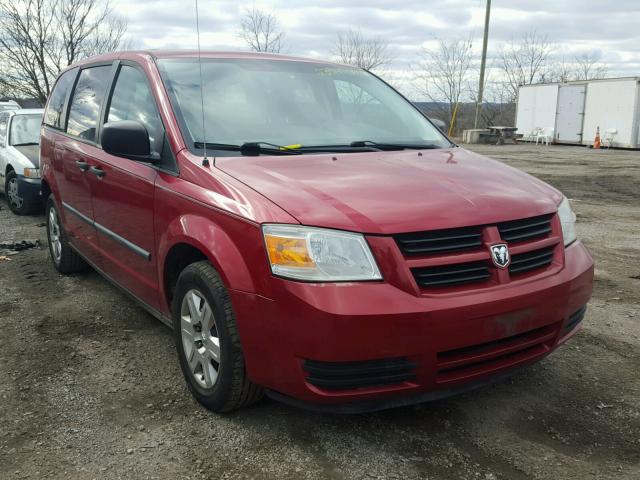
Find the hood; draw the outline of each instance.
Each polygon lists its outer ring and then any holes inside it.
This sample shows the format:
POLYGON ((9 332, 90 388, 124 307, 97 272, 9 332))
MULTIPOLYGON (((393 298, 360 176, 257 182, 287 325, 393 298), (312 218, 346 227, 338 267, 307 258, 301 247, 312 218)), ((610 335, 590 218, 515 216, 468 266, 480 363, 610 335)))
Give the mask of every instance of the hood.
POLYGON ((441 150, 378 152, 289 156, 216 157, 215 166, 254 189, 295 217, 301 224, 377 234, 387 234, 494 223, 554 212, 562 197, 558 191, 532 176, 501 163, 459 148, 441 150))
POLYGON ((16 150, 26 158, 33 164, 35 168, 39 168, 39 161, 40 145, 21 145, 12 147, 16 150))

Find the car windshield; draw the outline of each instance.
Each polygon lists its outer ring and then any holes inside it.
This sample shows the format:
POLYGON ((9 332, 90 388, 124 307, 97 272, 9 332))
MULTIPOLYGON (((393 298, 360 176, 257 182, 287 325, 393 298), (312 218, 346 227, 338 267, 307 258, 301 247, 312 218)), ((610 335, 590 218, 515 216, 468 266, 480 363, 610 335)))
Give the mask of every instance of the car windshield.
POLYGON ((11 145, 40 144, 40 128, 42 121, 42 115, 36 114, 30 114, 28 115, 15 115, 11 122, 9 141, 11 145))
MULTIPOLYGON (((361 147, 378 144, 427 145, 431 148, 448 147, 452 144, 410 103, 382 81, 370 73, 357 68, 300 61, 241 59, 206 59, 202 58, 203 94, 201 98, 199 65, 197 59, 162 59, 157 62, 188 145, 193 152, 201 153, 204 141, 215 150, 215 144, 238 145, 254 142, 294 148, 325 146, 349 146, 356 141, 361 147), (202 102, 204 106, 204 135, 202 121, 202 102)), ((220 155, 238 154, 220 151, 220 155)))

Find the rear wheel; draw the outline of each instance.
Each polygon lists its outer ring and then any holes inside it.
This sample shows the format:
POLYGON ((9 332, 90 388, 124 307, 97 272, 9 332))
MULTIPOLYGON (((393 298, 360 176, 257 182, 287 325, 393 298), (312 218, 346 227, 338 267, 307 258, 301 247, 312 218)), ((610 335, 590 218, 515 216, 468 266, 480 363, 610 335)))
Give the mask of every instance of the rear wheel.
POLYGON ((65 274, 74 273, 86 269, 87 265, 84 261, 70 246, 65 232, 62 225, 54 202, 53 195, 49 195, 46 206, 47 230, 47 234, 49 251, 55 267, 61 273, 65 274))
POLYGON ((200 261, 187 266, 179 276, 173 301, 172 312, 175 339, 181 368, 188 386, 196 400, 208 409, 217 412, 229 412, 248 405, 260 399, 262 395, 262 389, 250 381, 247 375, 235 318, 227 292, 214 268, 206 261, 200 261))
POLYGON ((5 192, 6 200, 10 209, 14 214, 21 215, 25 215, 31 213, 34 209, 35 206, 27 201, 19 194, 18 185, 18 177, 14 170, 10 170, 6 175, 5 186, 5 192))

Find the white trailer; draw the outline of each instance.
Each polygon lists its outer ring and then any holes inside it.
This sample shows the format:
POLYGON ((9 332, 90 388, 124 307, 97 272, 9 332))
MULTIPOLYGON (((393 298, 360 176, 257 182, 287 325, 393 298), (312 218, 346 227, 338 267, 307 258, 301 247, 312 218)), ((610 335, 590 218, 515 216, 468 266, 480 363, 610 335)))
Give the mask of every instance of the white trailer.
POLYGON ((553 130, 555 143, 593 145, 598 126, 602 140, 608 135, 612 136, 611 146, 623 148, 640 148, 640 77, 622 78, 520 86, 517 108, 516 125, 519 133, 526 137, 538 129, 553 130))

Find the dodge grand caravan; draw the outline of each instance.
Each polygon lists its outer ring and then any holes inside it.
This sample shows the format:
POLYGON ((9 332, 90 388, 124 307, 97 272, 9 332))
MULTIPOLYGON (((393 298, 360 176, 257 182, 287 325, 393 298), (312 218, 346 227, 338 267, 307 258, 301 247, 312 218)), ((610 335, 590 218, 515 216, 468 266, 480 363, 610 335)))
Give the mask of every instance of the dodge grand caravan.
POLYGON ((575 233, 575 218, 568 201, 558 190, 520 171, 457 147, 406 99, 376 76, 352 67, 311 60, 260 54, 203 53, 200 65, 194 52, 126 52, 93 58, 70 67, 59 76, 45 110, 41 143, 42 194, 46 200, 50 256, 60 273, 72 273, 90 265, 173 328, 181 368, 194 397, 207 408, 223 413, 250 404, 266 393, 279 400, 316 409, 341 412, 372 410, 434 399, 483 385, 539 360, 572 336, 580 327, 592 289, 593 261, 575 233))

